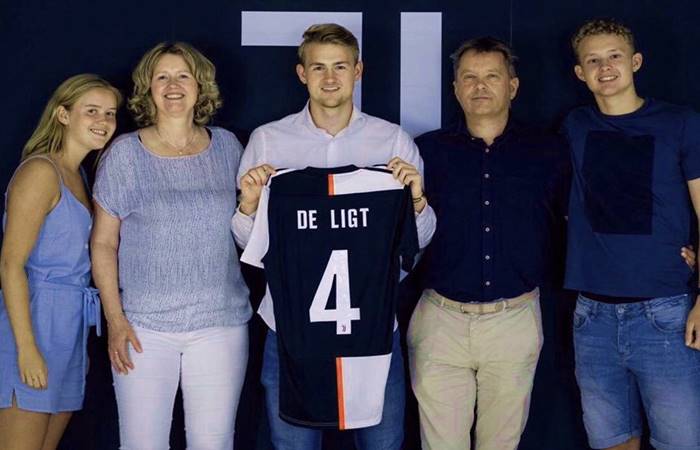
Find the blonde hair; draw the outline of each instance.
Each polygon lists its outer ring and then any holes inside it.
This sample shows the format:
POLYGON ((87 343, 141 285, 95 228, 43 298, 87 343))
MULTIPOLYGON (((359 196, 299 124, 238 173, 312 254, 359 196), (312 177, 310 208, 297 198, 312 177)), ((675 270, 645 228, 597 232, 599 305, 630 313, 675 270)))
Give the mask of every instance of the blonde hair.
POLYGON ((571 44, 575 57, 579 60, 578 49, 579 45, 586 37, 606 34, 619 36, 626 40, 634 53, 635 49, 635 40, 632 31, 625 25, 613 19, 605 18, 587 20, 585 23, 580 26, 571 38, 571 44))
POLYGON ((342 26, 334 23, 327 23, 325 24, 318 24, 312 25, 302 34, 303 40, 299 47, 297 52, 299 63, 305 65, 305 49, 307 45, 314 43, 339 45, 349 47, 352 53, 355 65, 359 59, 359 47, 358 42, 354 35, 348 30, 342 26))
POLYGON ((122 101, 122 94, 108 82, 94 74, 80 74, 71 77, 64 81, 54 92, 48 102, 42 114, 38 124, 31 136, 24 146, 21 159, 25 159, 32 155, 41 154, 57 154, 61 149, 65 131, 65 126, 58 121, 58 110, 61 105, 69 111, 82 95, 95 88, 106 89, 113 93, 119 107, 122 101))
POLYGON ((207 124, 222 104, 219 88, 215 80, 215 67, 211 61, 189 44, 182 42, 169 43, 161 42, 144 54, 132 74, 134 85, 133 92, 128 101, 127 107, 132 114, 137 125, 144 127, 155 124, 157 112, 150 89, 153 73, 156 65, 161 57, 166 54, 178 55, 182 57, 192 73, 198 85, 198 96, 194 109, 194 123, 200 126, 207 124))

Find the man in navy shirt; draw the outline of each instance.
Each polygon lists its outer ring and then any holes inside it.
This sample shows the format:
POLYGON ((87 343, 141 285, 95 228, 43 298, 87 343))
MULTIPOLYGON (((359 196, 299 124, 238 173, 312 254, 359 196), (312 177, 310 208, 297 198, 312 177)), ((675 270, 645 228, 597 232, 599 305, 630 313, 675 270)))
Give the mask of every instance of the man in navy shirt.
POLYGON ((526 422, 534 374, 542 343, 542 332, 538 287, 545 281, 551 237, 559 220, 563 222, 569 179, 570 165, 564 142, 557 137, 519 124, 510 118, 509 107, 517 92, 519 83, 513 63, 514 58, 507 44, 491 38, 479 38, 465 42, 454 54, 454 92, 465 116, 454 125, 425 134, 416 140, 425 164, 426 193, 437 215, 437 228, 423 260, 424 292, 414 312, 407 336, 413 389, 418 398, 423 449, 470 449, 470 433, 476 412, 476 449, 481 450, 516 450, 526 422))
POLYGON ((562 126, 571 146, 574 173, 570 200, 566 287, 580 291, 574 318, 577 379, 581 390, 585 424, 591 448, 639 450, 643 410, 648 420, 652 445, 659 450, 700 449, 700 346, 700 309, 691 271, 675 254, 675 249, 698 236, 691 235, 692 225, 700 210, 700 116, 689 109, 638 96, 632 75, 642 67, 642 55, 635 51, 633 35, 627 27, 611 20, 593 20, 582 25, 571 40, 577 60, 574 73, 592 91, 597 105, 573 109, 562 126))

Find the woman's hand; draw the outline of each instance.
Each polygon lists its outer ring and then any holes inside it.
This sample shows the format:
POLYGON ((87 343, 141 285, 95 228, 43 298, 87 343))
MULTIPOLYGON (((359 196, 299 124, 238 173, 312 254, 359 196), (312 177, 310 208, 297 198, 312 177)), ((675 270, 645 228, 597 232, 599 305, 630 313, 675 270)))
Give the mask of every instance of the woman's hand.
POLYGON ((41 353, 36 345, 27 345, 29 346, 19 348, 17 361, 21 382, 34 389, 46 389, 48 386, 48 372, 46 363, 41 353))
POLYGON ((96 285, 100 291, 100 296, 108 326, 108 344, 109 358, 114 369, 117 373, 126 375, 134 366, 130 358, 128 343, 139 353, 143 350, 133 329, 124 315, 119 294, 117 260, 121 221, 117 218, 110 215, 95 201, 95 216, 91 240, 92 274, 96 285))
POLYGON ((125 318, 114 323, 109 323, 108 330, 108 342, 109 358, 114 369, 120 374, 127 375, 129 370, 133 370, 134 366, 129 353, 129 343, 134 350, 140 353, 142 352, 142 347, 132 327, 125 318))

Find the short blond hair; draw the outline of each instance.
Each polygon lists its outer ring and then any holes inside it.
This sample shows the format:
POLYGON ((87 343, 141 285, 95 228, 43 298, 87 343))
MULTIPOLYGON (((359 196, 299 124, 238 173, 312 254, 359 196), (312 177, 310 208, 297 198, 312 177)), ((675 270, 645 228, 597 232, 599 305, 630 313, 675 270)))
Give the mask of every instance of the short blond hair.
POLYGON ((58 119, 58 109, 62 106, 68 111, 75 105, 82 95, 93 89, 106 89, 114 95, 118 108, 122 101, 122 96, 118 89, 97 75, 88 73, 72 76, 59 85, 50 98, 33 133, 24 146, 22 153, 22 160, 37 154, 57 154, 61 149, 65 132, 65 126, 58 119))
POLYGON ((160 58, 166 54, 178 55, 182 57, 192 73, 198 85, 198 96, 194 109, 194 123, 200 126, 206 125, 223 103, 220 94, 219 88, 215 80, 215 65, 201 53, 189 44, 182 42, 161 42, 144 54, 132 74, 134 86, 132 94, 128 101, 127 107, 132 114, 137 125, 144 127, 155 124, 157 112, 150 89, 153 72, 160 58))
POLYGON ((598 35, 610 34, 619 36, 626 40, 634 53, 635 49, 635 40, 632 31, 626 26, 620 22, 614 19, 604 18, 599 18, 587 21, 578 28, 571 38, 571 44, 575 57, 579 60, 578 48, 580 44, 586 37, 598 35))
POLYGON ((299 47, 297 52, 299 63, 305 65, 305 50, 306 46, 313 43, 341 45, 350 48, 353 56, 353 62, 356 64, 359 60, 359 47, 357 39, 349 30, 342 26, 334 23, 327 23, 312 25, 306 29, 302 36, 303 40, 299 47))

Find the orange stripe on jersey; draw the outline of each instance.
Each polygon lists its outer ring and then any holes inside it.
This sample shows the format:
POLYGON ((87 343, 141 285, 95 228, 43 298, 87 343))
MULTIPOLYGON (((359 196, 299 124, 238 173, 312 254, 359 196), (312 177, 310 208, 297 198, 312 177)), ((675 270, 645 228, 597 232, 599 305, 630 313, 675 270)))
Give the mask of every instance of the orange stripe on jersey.
MULTIPOLYGON (((339 430, 346 430, 345 419, 344 396, 343 380, 343 376, 342 357, 336 357, 336 371, 337 385, 338 407, 338 414, 339 430)), ((329 180, 331 179, 329 175, 329 180)))
POLYGON ((328 180, 328 194, 329 196, 333 196, 335 195, 334 182, 333 174, 328 174, 327 178, 328 180))

